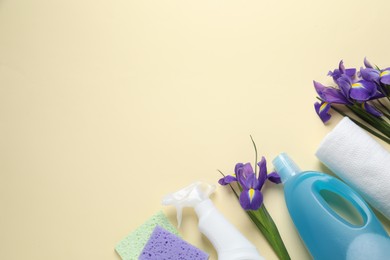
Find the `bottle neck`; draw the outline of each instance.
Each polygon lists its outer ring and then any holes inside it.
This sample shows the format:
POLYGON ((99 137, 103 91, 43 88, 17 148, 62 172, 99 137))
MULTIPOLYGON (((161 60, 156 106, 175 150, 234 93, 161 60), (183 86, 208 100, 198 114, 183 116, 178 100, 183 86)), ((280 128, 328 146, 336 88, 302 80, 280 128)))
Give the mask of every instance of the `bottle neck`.
POLYGON ((214 205, 210 199, 207 199, 201 202, 197 205, 195 207, 195 211, 198 217, 199 218, 207 213, 211 210, 214 209, 214 205))
POLYGON ((290 157, 285 153, 280 153, 272 162, 273 164, 277 173, 280 175, 282 183, 286 183, 290 178, 301 173, 300 169, 290 157))

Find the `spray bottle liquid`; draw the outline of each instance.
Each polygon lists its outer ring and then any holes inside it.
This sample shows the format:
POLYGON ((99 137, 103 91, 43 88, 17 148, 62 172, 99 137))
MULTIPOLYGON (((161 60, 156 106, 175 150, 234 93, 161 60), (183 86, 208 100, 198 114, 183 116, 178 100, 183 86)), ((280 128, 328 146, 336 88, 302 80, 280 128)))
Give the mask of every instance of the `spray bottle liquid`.
POLYGON ((291 217, 305 245, 315 260, 343 259, 352 260, 379 260, 390 259, 390 238, 375 215, 362 198, 353 190, 341 181, 329 175, 323 173, 312 171, 301 172, 298 167, 286 154, 282 153, 273 160, 275 169, 281 177, 284 188, 286 204, 291 217), (342 206, 342 211, 336 209, 338 204, 342 206))
POLYGON ((174 193, 166 195, 163 199, 162 203, 165 205, 172 205, 176 207, 177 211, 178 224, 180 227, 183 207, 193 207, 195 210, 199 220, 198 226, 200 231, 210 240, 217 252, 219 260, 265 260, 257 251, 255 246, 250 242, 229 222, 224 217, 215 207, 211 200, 209 199, 209 195, 215 190, 215 186, 200 182, 196 182, 174 193))

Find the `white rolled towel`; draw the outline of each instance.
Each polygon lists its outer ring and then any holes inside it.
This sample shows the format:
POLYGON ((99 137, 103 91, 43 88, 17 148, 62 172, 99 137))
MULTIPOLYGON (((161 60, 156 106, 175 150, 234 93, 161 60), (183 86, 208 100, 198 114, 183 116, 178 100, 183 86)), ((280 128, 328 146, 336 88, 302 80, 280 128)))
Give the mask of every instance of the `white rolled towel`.
POLYGON ((383 214, 386 218, 390 219, 390 153, 377 142, 366 132, 354 123, 349 118, 344 117, 328 135, 324 138, 316 152, 318 159, 350 186, 362 195, 369 204, 383 214))

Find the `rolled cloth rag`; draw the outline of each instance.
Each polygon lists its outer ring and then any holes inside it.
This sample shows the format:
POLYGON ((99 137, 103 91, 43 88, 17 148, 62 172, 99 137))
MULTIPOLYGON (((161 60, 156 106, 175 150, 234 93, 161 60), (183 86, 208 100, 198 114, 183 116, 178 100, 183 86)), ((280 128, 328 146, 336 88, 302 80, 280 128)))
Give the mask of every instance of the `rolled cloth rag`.
POLYGON ((362 195, 368 203, 382 213, 386 218, 390 219, 390 153, 378 143, 366 132, 350 120, 349 118, 345 117, 338 124, 323 140, 316 153, 318 159, 350 186, 362 195))

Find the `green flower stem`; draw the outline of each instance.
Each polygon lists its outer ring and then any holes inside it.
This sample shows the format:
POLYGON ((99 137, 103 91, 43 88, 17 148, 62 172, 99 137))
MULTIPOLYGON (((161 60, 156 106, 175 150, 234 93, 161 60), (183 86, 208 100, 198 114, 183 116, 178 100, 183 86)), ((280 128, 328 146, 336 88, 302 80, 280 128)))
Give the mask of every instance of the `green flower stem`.
POLYGON ((251 135, 250 136, 251 140, 254 147, 255 153, 255 164, 254 162, 255 170, 255 174, 257 174, 257 158, 258 156, 257 147, 251 135))
POLYGON ((380 118, 374 116, 368 113, 362 108, 356 105, 352 106, 347 106, 352 112, 360 118, 362 119, 378 130, 384 135, 389 138, 390 138, 390 125, 384 120, 380 118))
POLYGON ((382 112, 383 115, 389 120, 390 120, 390 112, 388 108, 382 103, 378 100, 377 99, 378 104, 373 104, 376 109, 382 112))
POLYGON ((331 106, 333 110, 334 110, 340 114, 341 115, 347 117, 352 121, 359 126, 372 134, 377 137, 389 144, 390 144, 390 138, 388 138, 385 136, 373 130, 365 125, 354 119, 348 116, 340 110, 333 106, 331 106))
POLYGON ((384 85, 384 87, 381 83, 379 86, 379 87, 382 93, 384 94, 388 101, 390 101, 389 93, 390 87, 389 89, 389 85, 384 85))
POLYGON ((377 102, 381 105, 381 107, 387 111, 387 113, 389 113, 390 115, 390 109, 389 108, 384 105, 386 104, 383 104, 378 98, 377 102))
MULTIPOLYGON (((246 212, 256 226, 264 236, 280 260, 289 260, 291 259, 281 237, 276 225, 271 217, 268 212, 264 204, 256 211, 246 211, 246 212)), ((235 189, 229 184, 230 188, 234 193, 237 199, 239 199, 239 196, 235 189)), ((238 185, 240 192, 242 191, 242 186, 238 185)), ((219 173, 223 174, 222 172, 219 173)))

